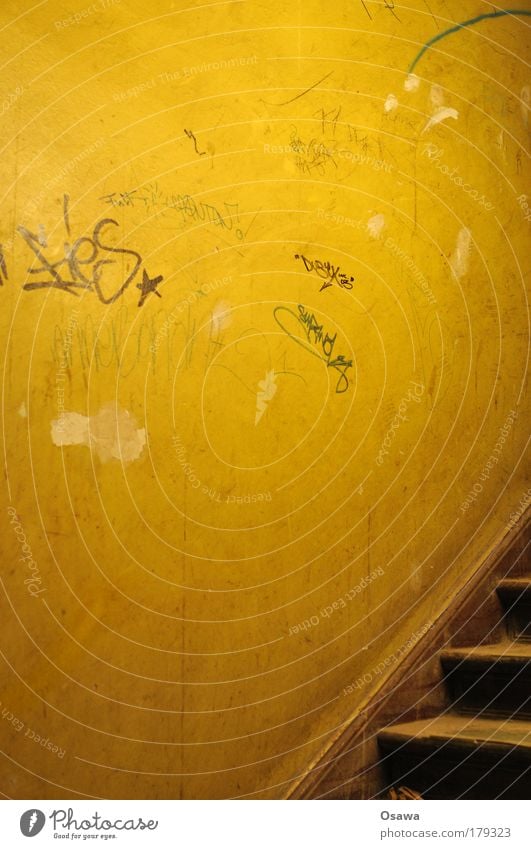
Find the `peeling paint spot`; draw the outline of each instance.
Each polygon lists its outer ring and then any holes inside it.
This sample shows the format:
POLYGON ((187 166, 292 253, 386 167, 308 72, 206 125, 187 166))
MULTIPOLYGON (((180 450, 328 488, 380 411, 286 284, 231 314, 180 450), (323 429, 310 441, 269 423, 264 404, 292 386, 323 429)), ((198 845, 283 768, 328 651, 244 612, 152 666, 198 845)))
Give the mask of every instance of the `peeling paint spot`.
POLYGON ((430 100, 433 106, 437 108, 444 106, 444 94, 443 90, 441 86, 437 84, 432 84, 430 91, 430 100))
POLYGON ((399 103, 397 97, 393 94, 389 94, 386 99, 384 105, 384 109, 386 113, 392 111, 398 107, 399 103))
POLYGON ((466 274, 468 270, 470 249, 471 245, 471 231, 467 228, 461 228, 458 234, 457 239, 456 246, 452 255, 449 261, 452 272, 457 279, 461 278, 466 274))
POLYGON ((144 428, 138 428, 134 417, 126 410, 119 409, 113 404, 108 404, 92 417, 88 417, 75 412, 64 412, 59 419, 53 420, 51 424, 51 434, 53 443, 59 447, 71 445, 85 445, 104 462, 117 458, 124 463, 132 462, 140 457, 146 442, 146 432, 144 428))
POLYGON ((258 390, 256 400, 255 427, 257 425, 268 407, 266 406, 276 393, 277 389, 275 370, 270 371, 266 372, 265 379, 258 382, 258 390))
POLYGON ((457 119, 459 115, 458 111, 454 108, 450 107, 439 107, 430 118, 422 131, 423 133, 430 129, 433 126, 449 118, 457 119))
POLYGON ((18 410, 18 414, 23 418, 27 418, 27 411, 25 403, 23 401, 18 410))
POLYGON ((507 161, 506 151, 506 147, 504 137, 504 132, 501 128, 497 137, 496 145, 499 149, 504 160, 507 161))
POLYGON ((404 82, 404 89, 407 91, 415 91, 419 88, 420 80, 414 73, 409 74, 404 82))
POLYGON ((231 322, 231 308, 230 304, 222 302, 218 302, 213 308, 211 316, 211 330, 213 335, 217 335, 220 331, 228 326, 231 322))
POLYGON ((385 224, 385 219, 383 214, 377 214, 369 219, 367 223, 367 229, 371 237, 376 239, 380 237, 381 232, 385 224))

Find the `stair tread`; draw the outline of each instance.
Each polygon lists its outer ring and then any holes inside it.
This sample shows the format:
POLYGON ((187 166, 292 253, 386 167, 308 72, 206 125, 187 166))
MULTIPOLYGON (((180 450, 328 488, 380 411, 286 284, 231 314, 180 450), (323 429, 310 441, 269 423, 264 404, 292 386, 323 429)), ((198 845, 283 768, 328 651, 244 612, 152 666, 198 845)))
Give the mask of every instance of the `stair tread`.
POLYGON ((523 660, 531 660, 531 643, 512 641, 501 643, 484 645, 469 647, 449 648, 441 652, 441 658, 444 660, 453 660, 489 662, 493 662, 502 661, 519 663, 523 660))
POLYGON ((387 740, 396 739, 401 742, 415 738, 418 742, 442 741, 451 739, 463 744, 476 742, 511 748, 515 746, 531 751, 531 723, 525 721, 515 720, 500 721, 494 718, 473 718, 452 714, 417 720, 407 723, 388 726, 380 731, 378 736, 387 740))
POLYGON ((519 591, 524 592, 531 589, 531 578, 526 577, 512 578, 508 578, 501 580, 498 584, 497 589, 519 591))

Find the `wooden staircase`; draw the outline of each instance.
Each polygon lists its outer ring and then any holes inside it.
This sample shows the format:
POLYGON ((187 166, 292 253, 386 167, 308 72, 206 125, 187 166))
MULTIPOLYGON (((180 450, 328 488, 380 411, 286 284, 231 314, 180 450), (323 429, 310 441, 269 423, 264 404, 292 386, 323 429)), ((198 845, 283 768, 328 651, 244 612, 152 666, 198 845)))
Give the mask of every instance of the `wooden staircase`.
POLYGON ((310 799, 369 799, 406 798, 453 799, 530 798, 531 790, 531 510, 530 507, 489 552, 435 620, 427 633, 393 670, 376 691, 352 715, 349 721, 325 746, 322 752, 290 789, 287 798, 310 799))
POLYGON ((518 561, 516 576, 501 580, 495 590, 502 606, 502 639, 492 645, 482 643, 473 647, 449 648, 439 654, 448 699, 448 708, 438 716, 387 726, 378 735, 381 761, 389 786, 404 785, 415 789, 426 799, 527 799, 531 793, 531 576, 529 548, 518 561))

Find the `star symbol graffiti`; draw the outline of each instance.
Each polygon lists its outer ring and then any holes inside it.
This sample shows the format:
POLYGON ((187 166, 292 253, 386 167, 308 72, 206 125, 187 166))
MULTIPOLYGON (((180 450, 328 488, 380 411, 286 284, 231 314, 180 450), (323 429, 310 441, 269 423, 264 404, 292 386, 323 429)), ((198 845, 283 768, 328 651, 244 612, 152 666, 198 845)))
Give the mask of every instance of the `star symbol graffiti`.
POLYGON ((143 278, 141 283, 137 283, 137 287, 141 292, 141 296, 138 303, 139 308, 143 305, 149 293, 156 294, 159 298, 163 296, 158 292, 156 287, 162 282, 164 276, 160 275, 151 279, 144 268, 143 271, 143 278))

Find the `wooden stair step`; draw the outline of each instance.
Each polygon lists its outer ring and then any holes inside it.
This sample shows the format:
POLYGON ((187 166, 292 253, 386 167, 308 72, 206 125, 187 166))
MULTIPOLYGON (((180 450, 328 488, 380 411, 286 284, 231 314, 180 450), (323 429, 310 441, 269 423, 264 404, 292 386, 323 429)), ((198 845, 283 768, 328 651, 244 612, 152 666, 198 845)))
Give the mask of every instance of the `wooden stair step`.
POLYGON ((461 712, 472 712, 484 715, 502 715, 515 718, 531 717, 531 642, 509 642, 491 646, 485 645, 478 647, 445 650, 441 655, 441 662, 445 675, 445 681, 452 704, 452 708, 461 712))
POLYGON ((520 577, 516 578, 506 578, 499 582, 498 587, 498 593, 505 593, 514 596, 522 597, 523 595, 528 596, 527 601, 531 595, 531 579, 526 577, 520 577))
POLYGON ((531 725, 523 721, 469 717, 457 714, 445 714, 438 717, 385 727, 378 735, 378 741, 383 757, 381 762, 387 769, 392 785, 405 784, 420 792, 426 799, 454 799, 458 798, 481 799, 507 798, 526 799, 531 791, 531 725))

